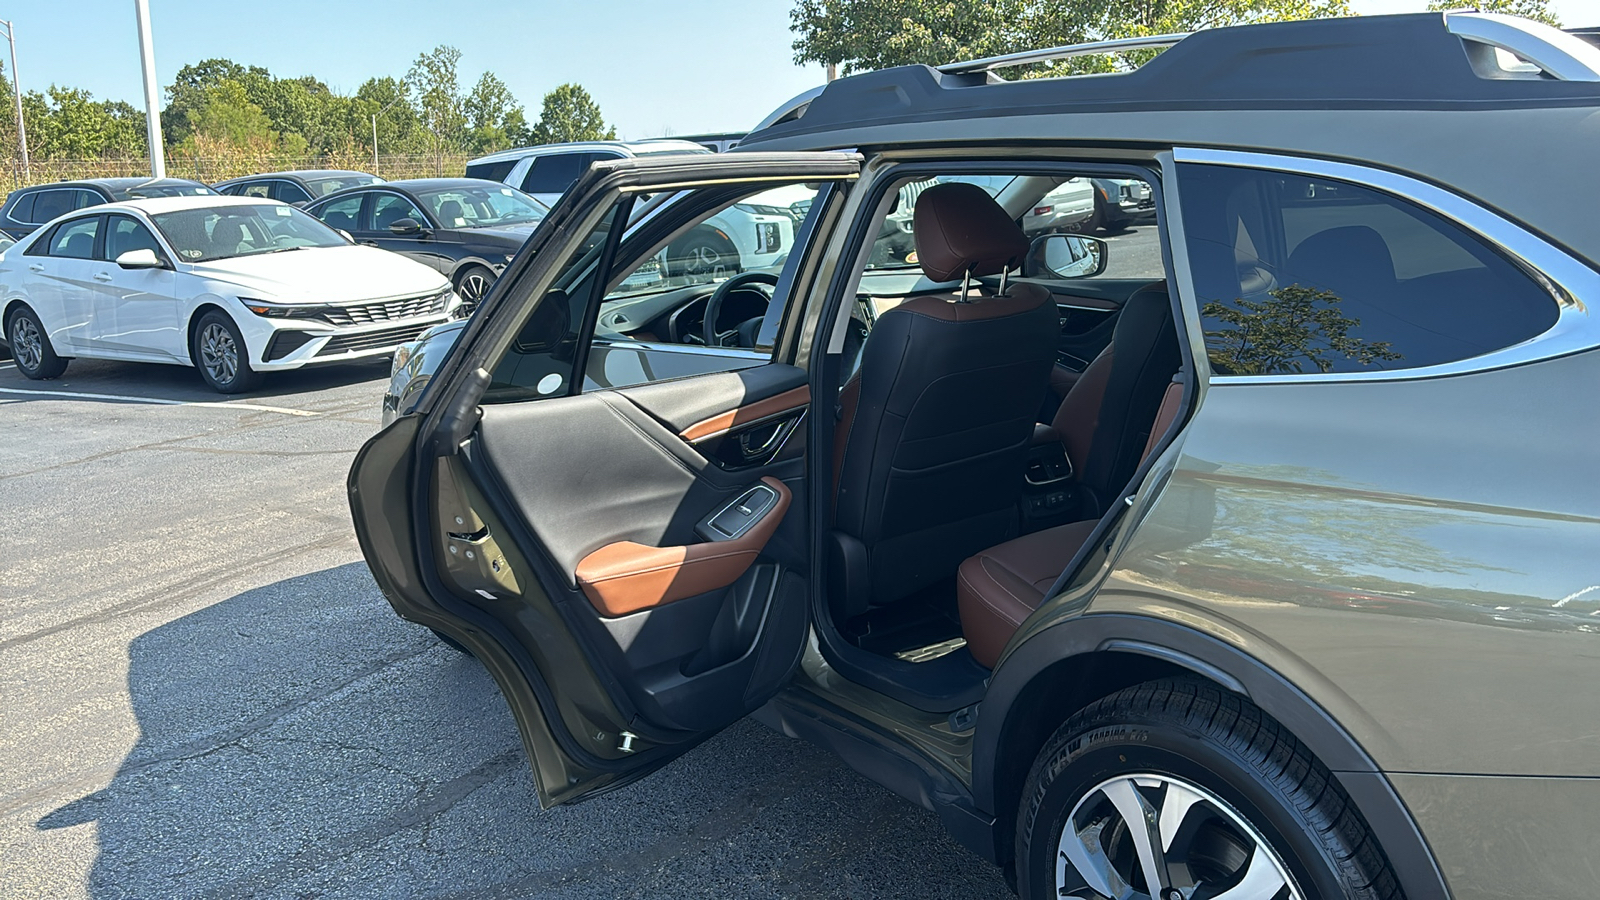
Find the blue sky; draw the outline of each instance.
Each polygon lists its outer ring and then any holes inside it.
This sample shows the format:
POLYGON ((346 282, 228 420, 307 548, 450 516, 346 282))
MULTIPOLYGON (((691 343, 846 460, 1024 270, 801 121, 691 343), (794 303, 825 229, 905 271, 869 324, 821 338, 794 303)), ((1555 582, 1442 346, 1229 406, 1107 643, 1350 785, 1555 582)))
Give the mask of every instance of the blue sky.
MULTIPOLYGON (((793 65, 788 13, 792 0, 613 0, 470 3, 412 0, 359 3, 336 0, 272 0, 263 4, 208 0, 150 0, 158 78, 166 86, 182 65, 213 56, 266 67, 278 76, 315 75, 340 92, 353 92, 368 76, 403 75, 417 54, 444 43, 463 51, 462 76, 468 86, 487 68, 503 78, 534 119, 543 94, 560 83, 576 80, 593 94, 608 118, 626 138, 749 128, 784 100, 823 81, 821 67, 793 65)), ((23 88, 38 91, 52 83, 86 88, 97 97, 142 102, 133 0, 90 0, 86 3, 47 2, 17 5, 0 13, 15 16, 23 88)), ((1552 5, 1568 25, 1600 24, 1600 0, 1558 0, 1552 5)), ((1423 8, 1427 0, 1352 0, 1360 13, 1409 12, 1423 8)))

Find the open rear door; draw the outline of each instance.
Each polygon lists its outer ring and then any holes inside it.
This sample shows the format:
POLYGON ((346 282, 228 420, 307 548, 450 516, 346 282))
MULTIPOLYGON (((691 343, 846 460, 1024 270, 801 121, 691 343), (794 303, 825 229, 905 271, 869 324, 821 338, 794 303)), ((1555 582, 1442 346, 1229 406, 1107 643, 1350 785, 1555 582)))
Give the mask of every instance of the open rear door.
POLYGON ((812 400, 806 373, 764 345, 774 330, 750 319, 723 327, 717 309, 736 319, 766 309, 766 326, 782 320, 813 233, 860 171, 854 154, 749 154, 611 161, 594 166, 554 210, 495 287, 413 412, 398 419, 359 452, 348 485, 357 532, 379 584, 399 614, 458 638, 494 673, 519 724, 545 806, 578 799, 643 776, 767 701, 789 679, 808 629, 804 419, 812 400), (736 249, 742 263, 693 278, 676 272, 670 254, 695 240, 736 249))

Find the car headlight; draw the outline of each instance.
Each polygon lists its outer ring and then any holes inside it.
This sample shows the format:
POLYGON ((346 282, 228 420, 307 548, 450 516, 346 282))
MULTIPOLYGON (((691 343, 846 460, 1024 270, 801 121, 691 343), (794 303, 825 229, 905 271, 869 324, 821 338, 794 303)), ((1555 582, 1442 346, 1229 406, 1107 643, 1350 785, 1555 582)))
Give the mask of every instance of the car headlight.
POLYGON ((277 304, 246 297, 238 297, 240 303, 253 313, 260 316, 271 318, 320 318, 324 313, 327 307, 319 305, 289 305, 277 304))

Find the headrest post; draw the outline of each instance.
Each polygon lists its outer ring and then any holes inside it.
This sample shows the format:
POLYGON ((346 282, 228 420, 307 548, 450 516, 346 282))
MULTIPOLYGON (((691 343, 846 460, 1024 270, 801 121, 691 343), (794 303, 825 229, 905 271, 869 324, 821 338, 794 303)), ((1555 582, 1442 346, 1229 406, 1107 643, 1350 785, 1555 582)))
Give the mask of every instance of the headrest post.
POLYGON ((968 294, 970 286, 971 272, 971 268, 964 269, 960 296, 957 302, 964 303, 969 302, 968 294))
POLYGON ((996 296, 1005 296, 1007 289, 1007 278, 1009 271, 1009 266, 1001 269, 999 285, 996 296))

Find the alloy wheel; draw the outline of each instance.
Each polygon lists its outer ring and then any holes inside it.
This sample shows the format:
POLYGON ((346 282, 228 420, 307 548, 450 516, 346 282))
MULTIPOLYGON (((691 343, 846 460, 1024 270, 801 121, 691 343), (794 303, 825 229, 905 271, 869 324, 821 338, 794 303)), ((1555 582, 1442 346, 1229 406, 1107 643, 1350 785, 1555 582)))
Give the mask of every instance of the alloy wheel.
POLYGON ((1229 805, 1201 787, 1168 775, 1134 774, 1111 778, 1086 793, 1071 810, 1060 835, 1056 866, 1057 897, 1070 900, 1304 900, 1284 864, 1259 831, 1229 805))
POLYGON ((463 302, 470 308, 475 308, 482 301, 489 291, 492 281, 480 272, 474 271, 469 273, 461 280, 458 290, 458 294, 463 302))
POLYGON ((693 277, 715 274, 724 264, 722 255, 715 247, 708 243, 697 243, 689 248, 687 253, 680 259, 681 273, 693 277))
POLYGON ((202 366, 213 381, 220 385, 227 385, 232 383, 238 371, 239 361, 239 349, 231 333, 220 323, 213 322, 206 325, 201 332, 199 343, 202 366))
POLYGON ((10 343, 14 360, 20 368, 30 371, 39 369, 43 359, 43 337, 32 319, 25 315, 19 314, 13 317, 11 339, 10 343))

